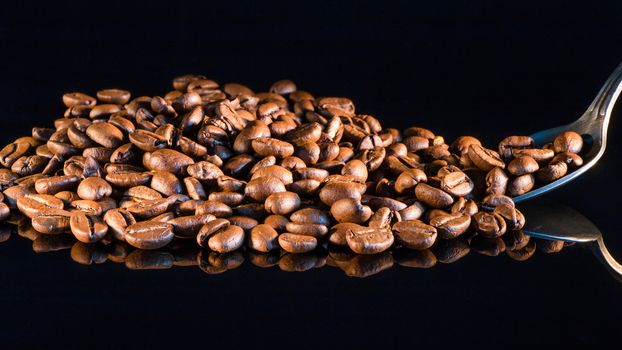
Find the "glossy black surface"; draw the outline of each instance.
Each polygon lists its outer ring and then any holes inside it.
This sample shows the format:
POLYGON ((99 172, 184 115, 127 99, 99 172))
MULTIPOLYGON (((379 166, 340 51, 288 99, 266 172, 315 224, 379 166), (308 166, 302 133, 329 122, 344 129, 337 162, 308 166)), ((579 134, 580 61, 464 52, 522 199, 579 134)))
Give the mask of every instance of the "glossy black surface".
MULTIPOLYGON (((141 5, 109 2, 90 5, 80 2, 42 6, 24 3, 7 5, 0 15, 0 94, 2 101, 1 143, 29 133, 32 126, 50 125, 63 111, 60 97, 64 91, 81 90, 91 93, 102 87, 124 87, 137 95, 165 93, 174 75, 195 72, 223 82, 238 81, 258 90, 267 89, 274 80, 288 77, 316 95, 344 95, 353 98, 359 110, 379 117, 385 126, 402 128, 414 124, 430 128, 450 140, 460 134, 472 134, 492 145, 509 133, 523 134, 569 122, 580 116, 622 57, 622 3, 614 1, 575 4, 567 1, 513 4, 461 1, 440 5, 377 4, 265 3, 242 1, 213 4, 153 3, 141 5)), ((394 268, 364 279, 350 278, 337 268, 327 267, 297 274, 258 268, 249 263, 220 275, 207 275, 194 266, 154 271, 134 271, 110 262, 85 266, 72 262, 68 251, 34 254, 30 241, 14 234, 0 246, 0 348, 98 348, 102 349, 196 347, 376 348, 394 346, 448 348, 478 344, 482 348, 604 345, 619 341, 622 285, 610 276, 590 251, 574 245, 557 254, 538 253, 526 262, 515 262, 506 256, 488 257, 473 253, 456 263, 425 269, 394 268)), ((621 196, 620 192, 622 112, 614 112, 608 149, 602 161, 585 175, 547 198, 571 207, 588 217, 602 232, 613 255, 622 257, 622 238, 619 231, 621 196)))

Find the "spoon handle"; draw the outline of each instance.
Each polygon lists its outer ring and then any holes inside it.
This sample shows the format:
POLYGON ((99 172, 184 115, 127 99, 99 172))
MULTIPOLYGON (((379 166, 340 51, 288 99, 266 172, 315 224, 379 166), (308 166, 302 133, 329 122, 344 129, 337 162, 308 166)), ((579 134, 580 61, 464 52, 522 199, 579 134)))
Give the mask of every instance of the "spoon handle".
POLYGON ((622 282, 622 265, 615 260, 609 252, 606 247, 603 239, 601 235, 591 246, 593 251, 601 261, 605 264, 612 275, 620 282, 622 282))
POLYGON ((610 114, 613 107, 622 89, 622 63, 620 63, 609 77, 588 109, 587 114, 591 115, 592 118, 604 117, 610 114))

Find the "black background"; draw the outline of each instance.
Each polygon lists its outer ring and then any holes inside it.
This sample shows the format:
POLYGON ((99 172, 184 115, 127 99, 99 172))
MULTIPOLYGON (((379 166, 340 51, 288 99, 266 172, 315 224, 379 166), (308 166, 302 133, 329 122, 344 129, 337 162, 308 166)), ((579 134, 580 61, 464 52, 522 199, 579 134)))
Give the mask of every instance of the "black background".
MULTIPOLYGON (((246 1, 142 3, 84 1, 45 5, 24 1, 3 4, 0 16, 0 93, 2 97, 0 137, 3 144, 30 132, 30 127, 49 125, 63 113, 62 92, 78 90, 93 94, 101 87, 123 87, 139 95, 164 95, 173 76, 194 72, 222 82, 241 82, 258 91, 267 90, 273 81, 287 77, 315 95, 348 96, 355 101, 358 110, 379 117, 385 126, 402 128, 413 125, 428 127, 450 140, 463 133, 481 137, 490 146, 508 134, 524 134, 573 121, 583 112, 615 66, 622 61, 622 1, 575 2, 556 0, 539 2, 461 1, 441 2, 307 2, 270 3, 246 1)), ((221 275, 206 275, 196 268, 179 268, 163 271, 131 271, 110 263, 88 267, 72 263, 67 252, 33 254, 29 241, 15 235, 0 245, 0 348, 43 346, 50 348, 94 347, 107 349, 184 346, 235 346, 307 348, 408 346, 443 348, 472 345, 485 347, 619 344, 622 286, 612 278, 588 251, 575 246, 554 255, 539 254, 523 264, 502 256, 494 258, 472 254, 458 263, 421 270, 398 267, 366 279, 347 278, 341 271, 328 267, 299 274, 256 268, 249 264, 221 275)), ((619 225, 619 186, 621 126, 614 114, 606 157, 590 173, 548 198, 578 210, 599 226, 614 253, 622 253, 619 225)))

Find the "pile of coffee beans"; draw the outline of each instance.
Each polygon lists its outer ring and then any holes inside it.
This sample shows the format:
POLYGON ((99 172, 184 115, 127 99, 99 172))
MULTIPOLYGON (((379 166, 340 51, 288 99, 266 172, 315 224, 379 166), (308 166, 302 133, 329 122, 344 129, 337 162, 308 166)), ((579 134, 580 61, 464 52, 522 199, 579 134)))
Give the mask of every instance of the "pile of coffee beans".
POLYGON ((203 249, 191 240, 176 240, 164 248, 153 250, 136 249, 123 241, 115 240, 111 242, 84 243, 78 240, 72 235, 52 235, 39 233, 30 225, 29 220, 22 219, 17 225, 0 225, 0 243, 8 241, 14 232, 22 237, 32 240, 32 250, 37 253, 55 253, 67 250, 72 261, 82 265, 99 265, 108 262, 120 264, 128 269, 137 270, 169 269, 175 267, 196 267, 208 274, 219 274, 239 268, 247 262, 258 268, 277 268, 285 272, 303 272, 325 267, 333 267, 339 269, 348 276, 362 278, 372 276, 395 267, 426 269, 443 264, 453 264, 475 254, 491 257, 495 257, 504 255, 515 261, 525 261, 538 254, 560 253, 563 248, 573 243, 533 238, 518 230, 511 231, 499 238, 486 238, 479 236, 464 237, 448 240, 442 240, 429 249, 416 250, 400 247, 377 254, 365 255, 357 254, 346 248, 333 246, 300 254, 283 254, 278 250, 267 252, 259 252, 252 249, 239 249, 233 252, 223 253, 203 249))
POLYGON ((460 238, 495 239, 523 227, 525 219, 510 197, 524 194, 539 185, 554 181, 582 165, 583 138, 575 132, 565 132, 555 138, 554 143, 538 148, 529 136, 510 136, 499 142, 498 151, 484 147, 478 139, 465 135, 448 144, 443 137, 419 126, 402 130, 383 128, 378 118, 358 113, 352 100, 342 97, 315 97, 288 80, 276 81, 267 92, 256 93, 244 85, 233 83, 221 85, 202 76, 188 75, 173 79, 173 90, 162 96, 132 98, 129 91, 114 89, 99 90, 95 97, 78 92, 64 94, 65 115, 55 121, 54 128, 34 127, 31 136, 18 138, 0 151, 1 220, 11 218, 13 208, 29 219, 33 229, 44 235, 72 235, 82 243, 122 241, 140 250, 156 250, 183 240, 194 240, 199 246, 221 254, 243 249, 259 252, 307 253, 328 245, 340 246, 356 254, 379 254, 393 248, 425 250, 440 242, 460 238))

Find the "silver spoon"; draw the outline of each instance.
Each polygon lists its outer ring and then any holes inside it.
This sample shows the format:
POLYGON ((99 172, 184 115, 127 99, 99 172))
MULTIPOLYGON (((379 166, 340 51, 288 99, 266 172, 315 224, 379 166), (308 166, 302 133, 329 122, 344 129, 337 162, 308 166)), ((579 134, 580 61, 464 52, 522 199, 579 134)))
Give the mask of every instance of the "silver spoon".
POLYGON ((514 202, 521 202, 536 197, 553 190, 571 181, 579 176, 595 165, 604 153, 606 147, 607 131, 610 118, 613 107, 622 89, 622 64, 620 64, 610 76, 592 103, 587 110, 578 120, 566 125, 540 131, 531 135, 538 147, 552 141, 555 136, 564 131, 575 131, 584 136, 586 142, 586 146, 590 147, 588 151, 583 157, 584 161, 584 165, 573 172, 555 181, 519 196, 513 198, 514 202))
POLYGON ((610 272, 618 281, 622 282, 622 265, 617 262, 611 255, 606 247, 600 230, 588 219, 576 211, 568 207, 555 204, 547 201, 548 202, 528 203, 520 206, 520 209, 528 220, 523 230, 524 233, 534 237, 552 240, 559 240, 567 242, 574 242, 588 245, 597 257, 603 262, 610 272))

